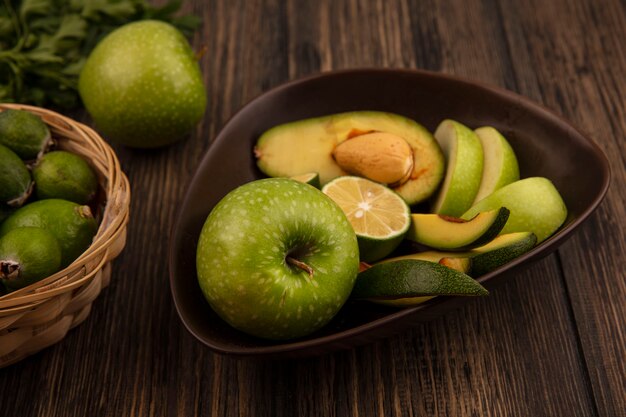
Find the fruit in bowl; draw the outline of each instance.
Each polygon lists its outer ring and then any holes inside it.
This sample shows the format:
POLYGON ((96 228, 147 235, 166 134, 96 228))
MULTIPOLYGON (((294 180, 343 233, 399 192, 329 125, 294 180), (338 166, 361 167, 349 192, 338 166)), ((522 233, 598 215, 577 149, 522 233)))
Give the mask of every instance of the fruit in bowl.
POLYGON ((237 329, 256 336, 269 339, 287 339, 305 336, 319 329, 329 322, 345 303, 352 289, 359 266, 358 249, 356 237, 345 215, 335 203, 314 187, 289 179, 264 179, 243 185, 230 192, 211 212, 203 226, 198 243, 196 261, 199 286, 212 308, 227 322, 237 329))
MULTIPOLYGON (((490 291, 517 271, 517 267, 546 255, 566 240, 597 206, 605 192, 608 181, 608 168, 600 150, 567 123, 527 100, 512 93, 446 75, 423 71, 391 70, 350 70, 325 73, 288 83, 266 93, 246 105, 224 126, 200 164, 182 202, 170 247, 170 285, 177 310, 184 325, 202 343, 220 353, 260 357, 299 357, 319 354, 360 345, 397 333, 419 321, 428 320, 461 304, 460 297, 434 297, 427 302, 400 309, 348 300, 332 321, 315 333, 296 340, 264 340, 248 336, 228 325, 210 308, 198 286, 195 262, 197 240, 208 213, 229 191, 243 184, 266 177, 252 151, 262 133, 280 125, 363 109, 397 114, 417 121, 433 133, 443 119, 450 118, 473 128, 490 125, 506 136, 518 159, 520 172, 527 177, 538 176, 549 178, 558 190, 568 209, 566 221, 551 237, 535 247, 532 233, 508 233, 495 238, 490 252, 478 253, 493 242, 477 248, 460 251, 443 250, 447 258, 471 253, 459 265, 467 261, 481 268, 492 268, 500 263, 497 269, 477 274, 476 281, 490 291), (516 253, 525 252, 512 260, 505 252, 516 253), (584 174, 577 168, 584 162, 588 169, 584 174), (489 254, 493 255, 491 260, 483 256, 489 254)), ((429 212, 426 200, 411 207, 415 211, 429 212)), ((317 172, 316 168, 308 167, 302 171, 283 175, 288 176, 317 172)), ((433 252, 427 248, 415 248, 416 251, 433 252)), ((388 255, 394 257, 407 251, 388 255)))

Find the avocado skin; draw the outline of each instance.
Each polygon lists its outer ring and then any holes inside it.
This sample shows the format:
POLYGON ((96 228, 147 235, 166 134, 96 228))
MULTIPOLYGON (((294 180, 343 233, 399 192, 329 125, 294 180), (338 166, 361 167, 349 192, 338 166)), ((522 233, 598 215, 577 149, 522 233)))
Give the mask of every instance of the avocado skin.
POLYGON ((536 235, 531 233, 527 238, 521 239, 513 242, 507 246, 482 253, 480 253, 471 257, 471 264, 470 275, 474 277, 478 277, 494 270, 527 252, 534 247, 537 242, 537 238, 536 235))
POLYGON ((355 299, 394 299, 423 296, 438 295, 450 295, 479 296, 488 294, 488 291, 468 275, 433 262, 411 259, 404 259, 399 261, 379 263, 360 273, 357 278, 351 297, 355 299))

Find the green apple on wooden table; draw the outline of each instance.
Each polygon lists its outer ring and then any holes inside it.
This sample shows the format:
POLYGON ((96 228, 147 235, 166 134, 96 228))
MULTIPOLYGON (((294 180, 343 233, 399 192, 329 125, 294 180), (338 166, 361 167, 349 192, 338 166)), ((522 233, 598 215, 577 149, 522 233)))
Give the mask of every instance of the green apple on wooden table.
POLYGON ((79 79, 79 91, 86 108, 93 118, 97 129, 113 140, 132 147, 149 148, 163 146, 184 138, 203 117, 206 105, 206 93, 196 56, 185 38, 175 27, 163 22, 147 20, 128 24, 112 32, 99 43, 87 59, 79 79))
POLYGON ((272 178, 254 181, 243 185, 230 192, 211 211, 201 231, 197 251, 197 266, 198 280, 203 294, 215 312, 233 327, 259 337, 278 340, 304 336, 320 328, 330 321, 346 301, 353 287, 359 267, 359 255, 356 235, 342 210, 328 197, 314 187, 290 179, 272 178))

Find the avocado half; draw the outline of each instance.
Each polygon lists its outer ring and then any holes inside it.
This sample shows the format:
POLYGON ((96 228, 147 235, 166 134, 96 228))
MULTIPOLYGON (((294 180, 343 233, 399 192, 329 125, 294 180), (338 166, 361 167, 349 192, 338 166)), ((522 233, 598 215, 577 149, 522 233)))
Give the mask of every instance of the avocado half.
POLYGON ((290 177, 311 172, 317 172, 322 186, 338 176, 348 175, 333 159, 332 153, 336 146, 346 140, 359 135, 375 132, 384 132, 393 134, 402 138, 410 145, 413 151, 413 168, 408 180, 400 185, 392 188, 411 206, 427 199, 434 193, 443 178, 445 165, 443 153, 437 142, 429 131, 418 123, 406 117, 391 113, 374 111, 355 111, 301 120, 276 126, 263 133, 257 141, 254 151, 259 169, 270 177, 290 177))

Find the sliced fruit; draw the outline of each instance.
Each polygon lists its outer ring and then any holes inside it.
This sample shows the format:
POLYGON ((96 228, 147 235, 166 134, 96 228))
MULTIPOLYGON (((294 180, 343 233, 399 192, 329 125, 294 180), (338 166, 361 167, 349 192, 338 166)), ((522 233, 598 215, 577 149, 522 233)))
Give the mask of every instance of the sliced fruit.
POLYGON ((61 265, 61 248, 56 238, 50 233, 43 229, 35 227, 14 228, 0 239, 0 280, 8 290, 12 290, 24 287, 42 279, 58 271, 61 265))
POLYGON ((509 233, 527 231, 533 232, 537 237, 538 244, 553 234, 564 222, 567 216, 567 209, 563 200, 558 191, 550 180, 542 177, 530 177, 507 185, 481 200, 460 217, 470 219, 480 212, 491 210, 501 207, 507 207, 511 212, 507 223, 501 233, 509 233))
POLYGON ((335 179, 323 187, 322 191, 338 204, 348 218, 358 238, 360 257, 361 261, 372 262, 378 260, 388 255, 399 245, 410 225, 410 211, 405 201, 397 194, 390 189, 378 183, 360 177, 350 176, 343 176, 335 179))
POLYGON ((51 143, 51 134, 46 124, 42 121, 40 117, 27 111, 9 109, 4 111, 0 112, 0 143, 11 149, 24 160, 30 160, 35 159, 46 150, 51 143))
POLYGON ((472 263, 470 258, 446 257, 440 259, 438 263, 444 266, 466 274, 470 272, 472 263))
POLYGON ((505 225, 509 216, 509 210, 502 206, 501 208, 480 213, 469 220, 435 214, 411 214, 411 226, 406 235, 407 239, 433 248, 445 250, 465 250, 485 244, 497 236, 505 225))
POLYGON ((400 299, 429 296, 446 295, 478 296, 488 294, 488 291, 468 275, 436 263, 412 259, 404 259, 391 262, 379 263, 358 274, 351 296, 354 299, 360 299, 374 301, 396 301, 400 299))
POLYGON ((79 156, 69 152, 63 151, 54 151, 44 154, 38 161, 33 168, 33 176, 35 180, 37 198, 42 199, 59 198, 75 202, 81 204, 86 204, 95 196, 98 184, 96 176, 94 172, 87 162, 79 156))
POLYGON ((398 260, 412 259, 440 263, 458 270, 464 270, 454 265, 461 265, 465 269, 464 263, 459 264, 455 264, 456 260, 465 259, 470 261, 469 268, 463 271, 474 277, 478 277, 494 270, 527 252, 535 246, 537 239, 535 235, 531 232, 518 232, 498 236, 487 244, 466 252, 425 251, 388 259, 381 262, 392 262, 398 260))
POLYGON ((481 143, 483 151, 484 160, 482 177, 479 189, 474 200, 474 204, 500 188, 513 182, 519 180, 519 165, 513 149, 502 134, 492 127, 487 126, 476 129, 475 132, 481 143))
POLYGON ((490 243, 491 246, 486 245, 476 251, 476 255, 471 255, 471 269, 470 275, 474 277, 481 276, 496 269, 518 257, 532 249, 538 241, 535 234, 531 232, 518 232, 499 236, 503 239, 502 240, 490 243))
MULTIPOLYGON (((322 186, 338 176, 347 175, 346 171, 337 164, 332 155, 337 145, 349 139, 373 133, 386 133, 402 139, 409 145, 413 153, 413 165, 407 180, 400 185, 394 186, 394 190, 410 205, 423 201, 432 195, 443 178, 444 160, 440 147, 429 132, 424 127, 412 120, 396 114, 373 111, 357 111, 331 115, 292 122, 280 125, 266 131, 258 140, 254 150, 259 168, 268 176, 281 177, 288 177, 306 172, 318 172, 322 186)), ((349 154, 355 150, 351 149, 349 154)))
POLYGON ((312 172, 310 173, 306 173, 298 175, 292 176, 289 178, 300 182, 305 183, 310 185, 318 189, 322 188, 321 187, 320 183, 319 174, 316 172, 312 172))
POLYGON ((433 204, 432 212, 449 216, 460 217, 465 211, 469 209, 478 191, 480 185, 483 169, 483 153, 480 141, 473 131, 460 123, 449 119, 441 122, 434 135, 441 147, 447 161, 445 177, 433 204))
POLYGON ((12 207, 19 207, 27 200, 31 193, 32 189, 32 182, 30 172, 18 155, 6 146, 0 145, 0 203, 5 203, 12 207))
POLYGON ((59 199, 48 199, 30 203, 18 209, 0 225, 0 238, 12 230, 22 227, 40 227, 51 233, 58 240, 62 253, 61 267, 65 267, 75 260, 78 256, 88 248, 97 230, 97 224, 88 206, 59 199))

